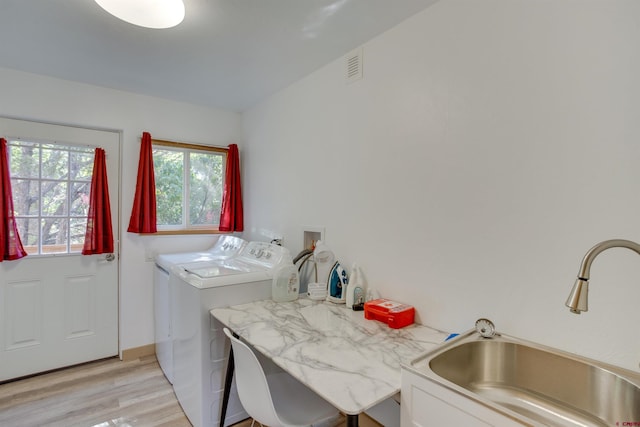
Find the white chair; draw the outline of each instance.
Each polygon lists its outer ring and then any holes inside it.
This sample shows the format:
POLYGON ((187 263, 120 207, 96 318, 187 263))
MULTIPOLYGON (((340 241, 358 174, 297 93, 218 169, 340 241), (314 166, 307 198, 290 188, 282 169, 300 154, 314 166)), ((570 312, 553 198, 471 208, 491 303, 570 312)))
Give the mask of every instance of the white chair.
POLYGON ((338 410, 315 393, 284 371, 265 375, 265 371, 253 351, 244 343, 234 337, 228 329, 224 327, 224 332, 230 339, 232 344, 235 367, 235 377, 238 394, 241 402, 247 413, 253 418, 252 427, 255 421, 270 427, 298 427, 309 426, 338 417, 338 410))

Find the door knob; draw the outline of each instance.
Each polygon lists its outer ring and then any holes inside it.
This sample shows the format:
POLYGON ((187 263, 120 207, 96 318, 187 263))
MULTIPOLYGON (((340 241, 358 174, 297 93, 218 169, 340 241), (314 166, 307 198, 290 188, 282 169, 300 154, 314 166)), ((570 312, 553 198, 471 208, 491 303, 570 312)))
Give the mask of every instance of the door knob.
POLYGON ((111 262, 115 260, 115 255, 112 253, 110 253, 106 255, 105 260, 109 262, 111 262))

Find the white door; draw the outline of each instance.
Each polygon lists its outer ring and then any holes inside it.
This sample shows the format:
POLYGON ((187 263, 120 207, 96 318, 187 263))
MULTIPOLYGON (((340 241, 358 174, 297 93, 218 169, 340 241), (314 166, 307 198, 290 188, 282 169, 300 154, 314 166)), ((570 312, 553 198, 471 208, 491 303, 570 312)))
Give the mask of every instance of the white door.
POLYGON ((0 136, 15 144, 30 143, 48 156, 54 153, 58 156, 55 169, 50 160, 42 161, 38 170, 33 165, 31 175, 41 175, 18 182, 13 188, 14 208, 19 221, 28 222, 30 227, 20 239, 29 255, 19 260, 0 262, 0 381, 110 356, 118 355, 118 306, 119 184, 120 132, 115 132, 0 118, 0 136), (114 240, 115 256, 101 255, 81 256, 83 236, 81 218, 77 217, 87 199, 86 182, 65 180, 65 176, 78 176, 73 160, 66 163, 70 170, 65 170, 64 153, 71 159, 84 159, 84 177, 80 176, 77 180, 90 179, 92 167, 93 151, 96 146, 105 149, 114 240), (23 203, 16 207, 16 197, 31 197, 29 208, 23 203), (25 196, 25 189, 18 187, 28 182, 30 190, 25 196))

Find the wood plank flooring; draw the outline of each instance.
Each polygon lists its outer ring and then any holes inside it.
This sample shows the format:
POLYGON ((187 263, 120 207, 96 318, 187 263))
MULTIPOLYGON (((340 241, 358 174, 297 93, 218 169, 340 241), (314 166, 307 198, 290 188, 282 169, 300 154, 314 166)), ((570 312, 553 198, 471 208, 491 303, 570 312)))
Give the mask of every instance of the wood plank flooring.
POLYGON ((43 426, 77 427, 146 426, 187 427, 191 426, 176 399, 171 386, 164 376, 154 356, 123 362, 116 358, 107 359, 52 372, 0 385, 0 426, 22 427, 43 426))
MULTIPOLYGON (((187 427, 191 426, 175 397, 171 386, 164 376, 154 356, 149 356, 124 362, 116 358, 101 360, 6 383, 0 385, 0 427, 187 427)), ((359 418, 361 427, 381 427, 378 423, 363 415, 359 418)), ((251 420, 246 420, 233 427, 249 427, 251 420)), ((343 416, 336 427, 342 427, 346 424, 343 416)))

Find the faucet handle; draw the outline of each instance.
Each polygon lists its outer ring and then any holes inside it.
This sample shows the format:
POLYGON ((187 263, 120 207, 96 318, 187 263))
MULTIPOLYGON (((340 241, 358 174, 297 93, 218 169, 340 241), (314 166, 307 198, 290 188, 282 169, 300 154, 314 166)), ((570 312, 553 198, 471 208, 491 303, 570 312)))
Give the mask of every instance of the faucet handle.
POLYGON ((479 318, 475 323, 475 327, 477 332, 484 338, 492 338, 496 335, 495 326, 491 320, 484 318, 479 318))

